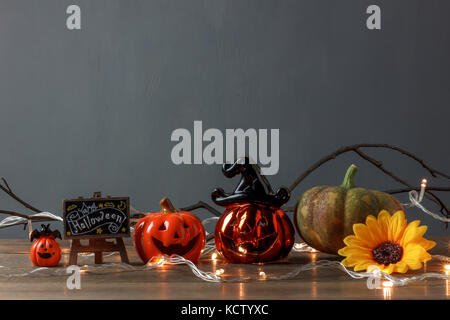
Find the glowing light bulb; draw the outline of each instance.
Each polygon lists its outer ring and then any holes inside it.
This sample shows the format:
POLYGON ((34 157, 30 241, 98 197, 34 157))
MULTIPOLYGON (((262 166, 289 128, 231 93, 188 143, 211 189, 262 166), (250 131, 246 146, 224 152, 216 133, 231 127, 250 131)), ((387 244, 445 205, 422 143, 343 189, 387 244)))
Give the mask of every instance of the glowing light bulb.
POLYGON ((260 271, 259 274, 260 278, 265 279, 266 279, 266 273, 264 271, 260 271))
POLYGON ((419 200, 418 200, 420 203, 423 199, 424 193, 425 193, 425 189, 427 185, 427 181, 426 179, 422 179, 421 186, 420 194, 419 195, 419 200))
POLYGON ((301 249, 302 248, 302 244, 300 243, 295 243, 294 246, 296 249, 301 249))
POLYGON ((375 275, 379 275, 378 274, 380 271, 379 267, 375 265, 371 265, 367 268, 367 272, 370 272, 375 275))
POLYGON ((448 264, 444 266, 444 269, 448 271, 450 271, 450 264, 448 264))
POLYGON ((312 247, 311 252, 316 253, 314 252, 318 252, 318 250, 317 250, 313 248, 312 247))
POLYGON ((217 253, 212 253, 211 258, 211 259, 215 261, 217 258, 217 253))
POLYGON ((218 276, 223 274, 224 273, 224 269, 219 269, 217 270, 216 270, 215 274, 218 276))
POLYGON ((383 286, 386 287, 393 287, 394 283, 393 285, 393 282, 389 281, 383 281, 383 286))
POLYGON ((246 249, 240 246, 238 247, 238 251, 242 253, 246 253, 248 251, 246 249))
POLYGON ((168 260, 164 258, 154 258, 150 260, 149 260, 147 264, 149 266, 161 267, 168 263, 168 260))

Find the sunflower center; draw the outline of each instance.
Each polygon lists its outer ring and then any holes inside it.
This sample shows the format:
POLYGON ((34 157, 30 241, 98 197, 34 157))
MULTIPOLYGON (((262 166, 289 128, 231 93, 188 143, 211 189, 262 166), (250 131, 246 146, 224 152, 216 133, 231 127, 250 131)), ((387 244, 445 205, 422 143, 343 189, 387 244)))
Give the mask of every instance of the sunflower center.
POLYGON ((390 264, 394 264, 400 261, 403 255, 403 248, 397 244, 392 242, 385 242, 376 248, 372 251, 374 259, 377 263, 387 266, 390 264))

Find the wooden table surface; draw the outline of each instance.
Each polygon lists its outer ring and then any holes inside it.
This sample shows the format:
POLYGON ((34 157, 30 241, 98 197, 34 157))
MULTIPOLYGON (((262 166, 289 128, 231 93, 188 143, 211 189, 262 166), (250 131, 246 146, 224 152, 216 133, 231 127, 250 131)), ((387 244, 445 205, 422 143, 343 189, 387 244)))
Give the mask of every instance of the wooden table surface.
MULTIPOLYGON (((448 280, 429 280, 411 284, 406 287, 383 288, 371 290, 367 288, 366 280, 356 280, 351 278, 340 269, 317 269, 301 273, 296 279, 279 281, 262 281, 243 283, 212 283, 201 280, 194 276, 186 265, 165 266, 157 270, 122 272, 115 270, 103 271, 89 271, 81 275, 81 290, 69 290, 66 285, 67 277, 64 266, 68 263, 69 241, 60 241, 63 252, 61 267, 51 270, 59 270, 62 274, 42 277, 28 276, 8 278, 0 277, 0 299, 209 299, 378 299, 450 299, 450 284, 448 280)), ((330 260, 339 260, 334 256, 318 253, 302 253, 292 252, 286 261, 263 265, 242 265, 226 264, 222 259, 212 262, 208 255, 200 260, 198 267, 209 272, 223 267, 225 274, 245 275, 258 274, 262 269, 267 274, 280 274, 288 272, 306 263, 323 259, 330 260)), ((0 247, 0 274, 19 274, 28 272, 34 269, 29 258, 30 243, 26 240, 10 239, 1 239, 0 247)), ((439 245, 430 252, 433 254, 449 255, 450 236, 435 239, 439 245)), ((131 264, 137 266, 142 264, 136 254, 130 239, 125 240, 131 264)), ((427 272, 444 272, 443 262, 431 260, 425 267, 427 272)), ((93 257, 79 257, 79 265, 93 264, 93 257)), ((117 254, 105 258, 105 263, 120 261, 117 254)), ((410 272, 406 275, 411 275, 418 272, 410 272)))

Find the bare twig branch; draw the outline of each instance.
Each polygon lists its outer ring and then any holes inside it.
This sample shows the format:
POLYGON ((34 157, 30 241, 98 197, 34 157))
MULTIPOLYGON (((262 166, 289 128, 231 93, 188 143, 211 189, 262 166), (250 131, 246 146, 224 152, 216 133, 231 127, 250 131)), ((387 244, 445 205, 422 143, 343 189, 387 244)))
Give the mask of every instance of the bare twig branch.
POLYGON ((25 219, 29 219, 29 217, 27 215, 12 211, 4 210, 0 210, 1 215, 2 214, 6 214, 8 215, 20 217, 25 219))
MULTIPOLYGON (((217 216, 221 216, 221 212, 220 212, 208 204, 202 201, 200 201, 195 204, 188 206, 180 208, 179 209, 179 210, 184 211, 190 211, 202 208, 207 210, 211 212, 213 215, 217 216)), ((133 208, 136 213, 136 214, 131 215, 131 219, 140 219, 144 217, 145 215, 144 213, 138 210, 133 208)))
POLYGON ((405 150, 398 147, 387 144, 360 144, 358 148, 365 148, 363 147, 372 148, 386 148, 402 153, 402 154, 407 156, 421 164, 421 166, 427 170, 433 177, 441 176, 445 178, 450 179, 450 175, 443 173, 442 172, 432 168, 425 164, 423 160, 419 158, 415 155, 405 150))
POLYGON ((434 177, 438 175, 450 179, 450 176, 428 166, 421 159, 407 151, 397 147, 387 144, 356 144, 353 145, 342 147, 334 152, 324 157, 317 162, 301 174, 294 182, 289 188, 291 191, 296 188, 299 183, 301 182, 315 170, 325 163, 329 161, 334 159, 341 154, 361 148, 387 148, 401 153, 409 157, 418 162, 434 177))
POLYGON ((2 186, 4 185, 0 184, 0 189, 4 191, 6 193, 11 197, 20 203, 25 207, 37 213, 43 212, 40 210, 34 207, 20 198, 12 191, 7 182, 5 178, 2 178, 2 179, 6 186, 2 186))
POLYGON ((189 211, 201 208, 203 208, 209 211, 214 215, 217 216, 221 216, 222 213, 217 210, 208 204, 202 201, 200 201, 196 203, 196 204, 181 208, 179 209, 185 211, 189 211))
MULTIPOLYGON (((390 171, 383 167, 383 163, 371 157, 359 149, 362 148, 387 148, 401 153, 416 161, 434 177, 440 176, 445 178, 450 179, 450 176, 430 167, 424 163, 424 161, 413 154, 403 149, 387 144, 357 144, 343 147, 324 157, 317 162, 300 175, 289 188, 291 192, 311 173, 327 162, 346 152, 352 151, 359 155, 362 158, 375 166, 384 173, 388 175, 398 182, 409 188, 409 191, 416 188, 408 182, 400 178, 390 171)), ((450 214, 450 210, 438 196, 429 190, 425 191, 425 196, 432 201, 440 205, 440 212, 447 216, 450 214)), ((435 190, 438 191, 449 191, 447 190, 435 190)))
MULTIPOLYGON (((386 193, 393 194, 404 193, 409 192, 413 190, 419 191, 422 189, 419 187, 416 187, 412 188, 408 188, 394 189, 383 191, 386 193)), ((430 186, 429 188, 427 185, 426 190, 433 191, 450 191, 450 187, 434 187, 430 186)))
MULTIPOLYGON (((30 216, 20 213, 14 211, 4 210, 0 210, 0 214, 5 214, 22 218, 27 220, 27 222, 18 222, 10 225, 0 226, 0 229, 6 228, 11 226, 20 225, 24 225, 24 229, 25 228, 29 220, 33 222, 38 221, 59 221, 50 217, 42 217, 30 216)), ((2 177, 1 179, 4 185, 0 184, 0 189, 2 190, 11 197, 17 201, 25 207, 37 213, 41 213, 43 211, 38 209, 26 202, 20 198, 13 192, 6 179, 2 177)))
MULTIPOLYGON (((391 177, 398 182, 406 186, 411 189, 415 188, 409 183, 398 177, 393 173, 383 167, 382 162, 378 161, 356 148, 354 151, 355 152, 364 159, 375 166, 383 172, 391 177)), ((450 211, 448 207, 444 204, 442 200, 433 193, 428 190, 425 190, 425 197, 436 203, 440 206, 440 212, 447 216, 450 211)))
POLYGON ((146 215, 142 214, 138 213, 140 214, 134 214, 130 215, 130 219, 136 219, 138 220, 144 217, 146 215))
POLYGON ((3 178, 1 178, 7 188, 9 192, 13 192, 12 191, 7 182, 5 178, 1 177, 3 178))
POLYGON ((411 184, 398 177, 394 174, 383 167, 383 163, 369 156, 357 148, 353 150, 353 151, 359 155, 361 157, 367 161, 375 166, 386 174, 390 176, 395 180, 400 183, 410 188, 414 188, 411 184))

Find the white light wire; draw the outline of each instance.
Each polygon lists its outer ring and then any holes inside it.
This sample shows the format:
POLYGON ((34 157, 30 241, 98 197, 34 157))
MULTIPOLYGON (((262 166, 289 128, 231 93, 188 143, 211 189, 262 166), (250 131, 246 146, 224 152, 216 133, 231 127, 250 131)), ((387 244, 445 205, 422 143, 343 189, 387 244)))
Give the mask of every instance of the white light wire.
MULTIPOLYGON (((450 280, 450 275, 442 273, 424 273, 408 277, 403 277, 393 276, 381 271, 377 268, 372 268, 371 272, 359 272, 351 271, 338 261, 322 260, 300 266, 287 273, 279 275, 267 275, 264 272, 264 278, 259 274, 240 277, 231 277, 224 274, 204 271, 200 269, 191 261, 177 255, 173 255, 170 257, 155 257, 143 266, 134 266, 123 263, 112 263, 97 265, 85 265, 80 267, 80 271, 84 272, 107 271, 112 268, 112 272, 118 272, 114 269, 120 269, 124 271, 146 271, 167 265, 187 265, 195 276, 207 282, 243 282, 256 281, 279 280, 287 280, 296 278, 300 273, 318 268, 339 269, 354 279, 382 279, 390 281, 393 286, 405 286, 410 283, 432 278, 435 279, 450 280)), ((9 278, 13 278, 31 276, 41 277, 50 276, 58 276, 67 275, 66 268, 54 268, 40 267, 28 272, 12 274, 6 274, 0 273, 0 277, 9 278)), ((9 269, 9 268, 1 266, 2 269, 9 269)))
MULTIPOLYGON (((7 227, 19 224, 27 223, 31 220, 22 217, 14 216, 9 216, 0 221, 0 228, 5 227, 7 227)), ((40 212, 40 213, 29 215, 30 218, 36 217, 43 218, 50 218, 50 220, 56 220, 61 222, 63 221, 62 217, 58 216, 55 215, 49 212, 40 212)))
POLYGON ((450 222, 450 218, 447 218, 432 212, 425 208, 421 203, 418 192, 415 190, 411 190, 409 193, 409 197, 410 203, 406 204, 402 204, 406 207, 417 207, 427 214, 434 218, 443 222, 450 222))

